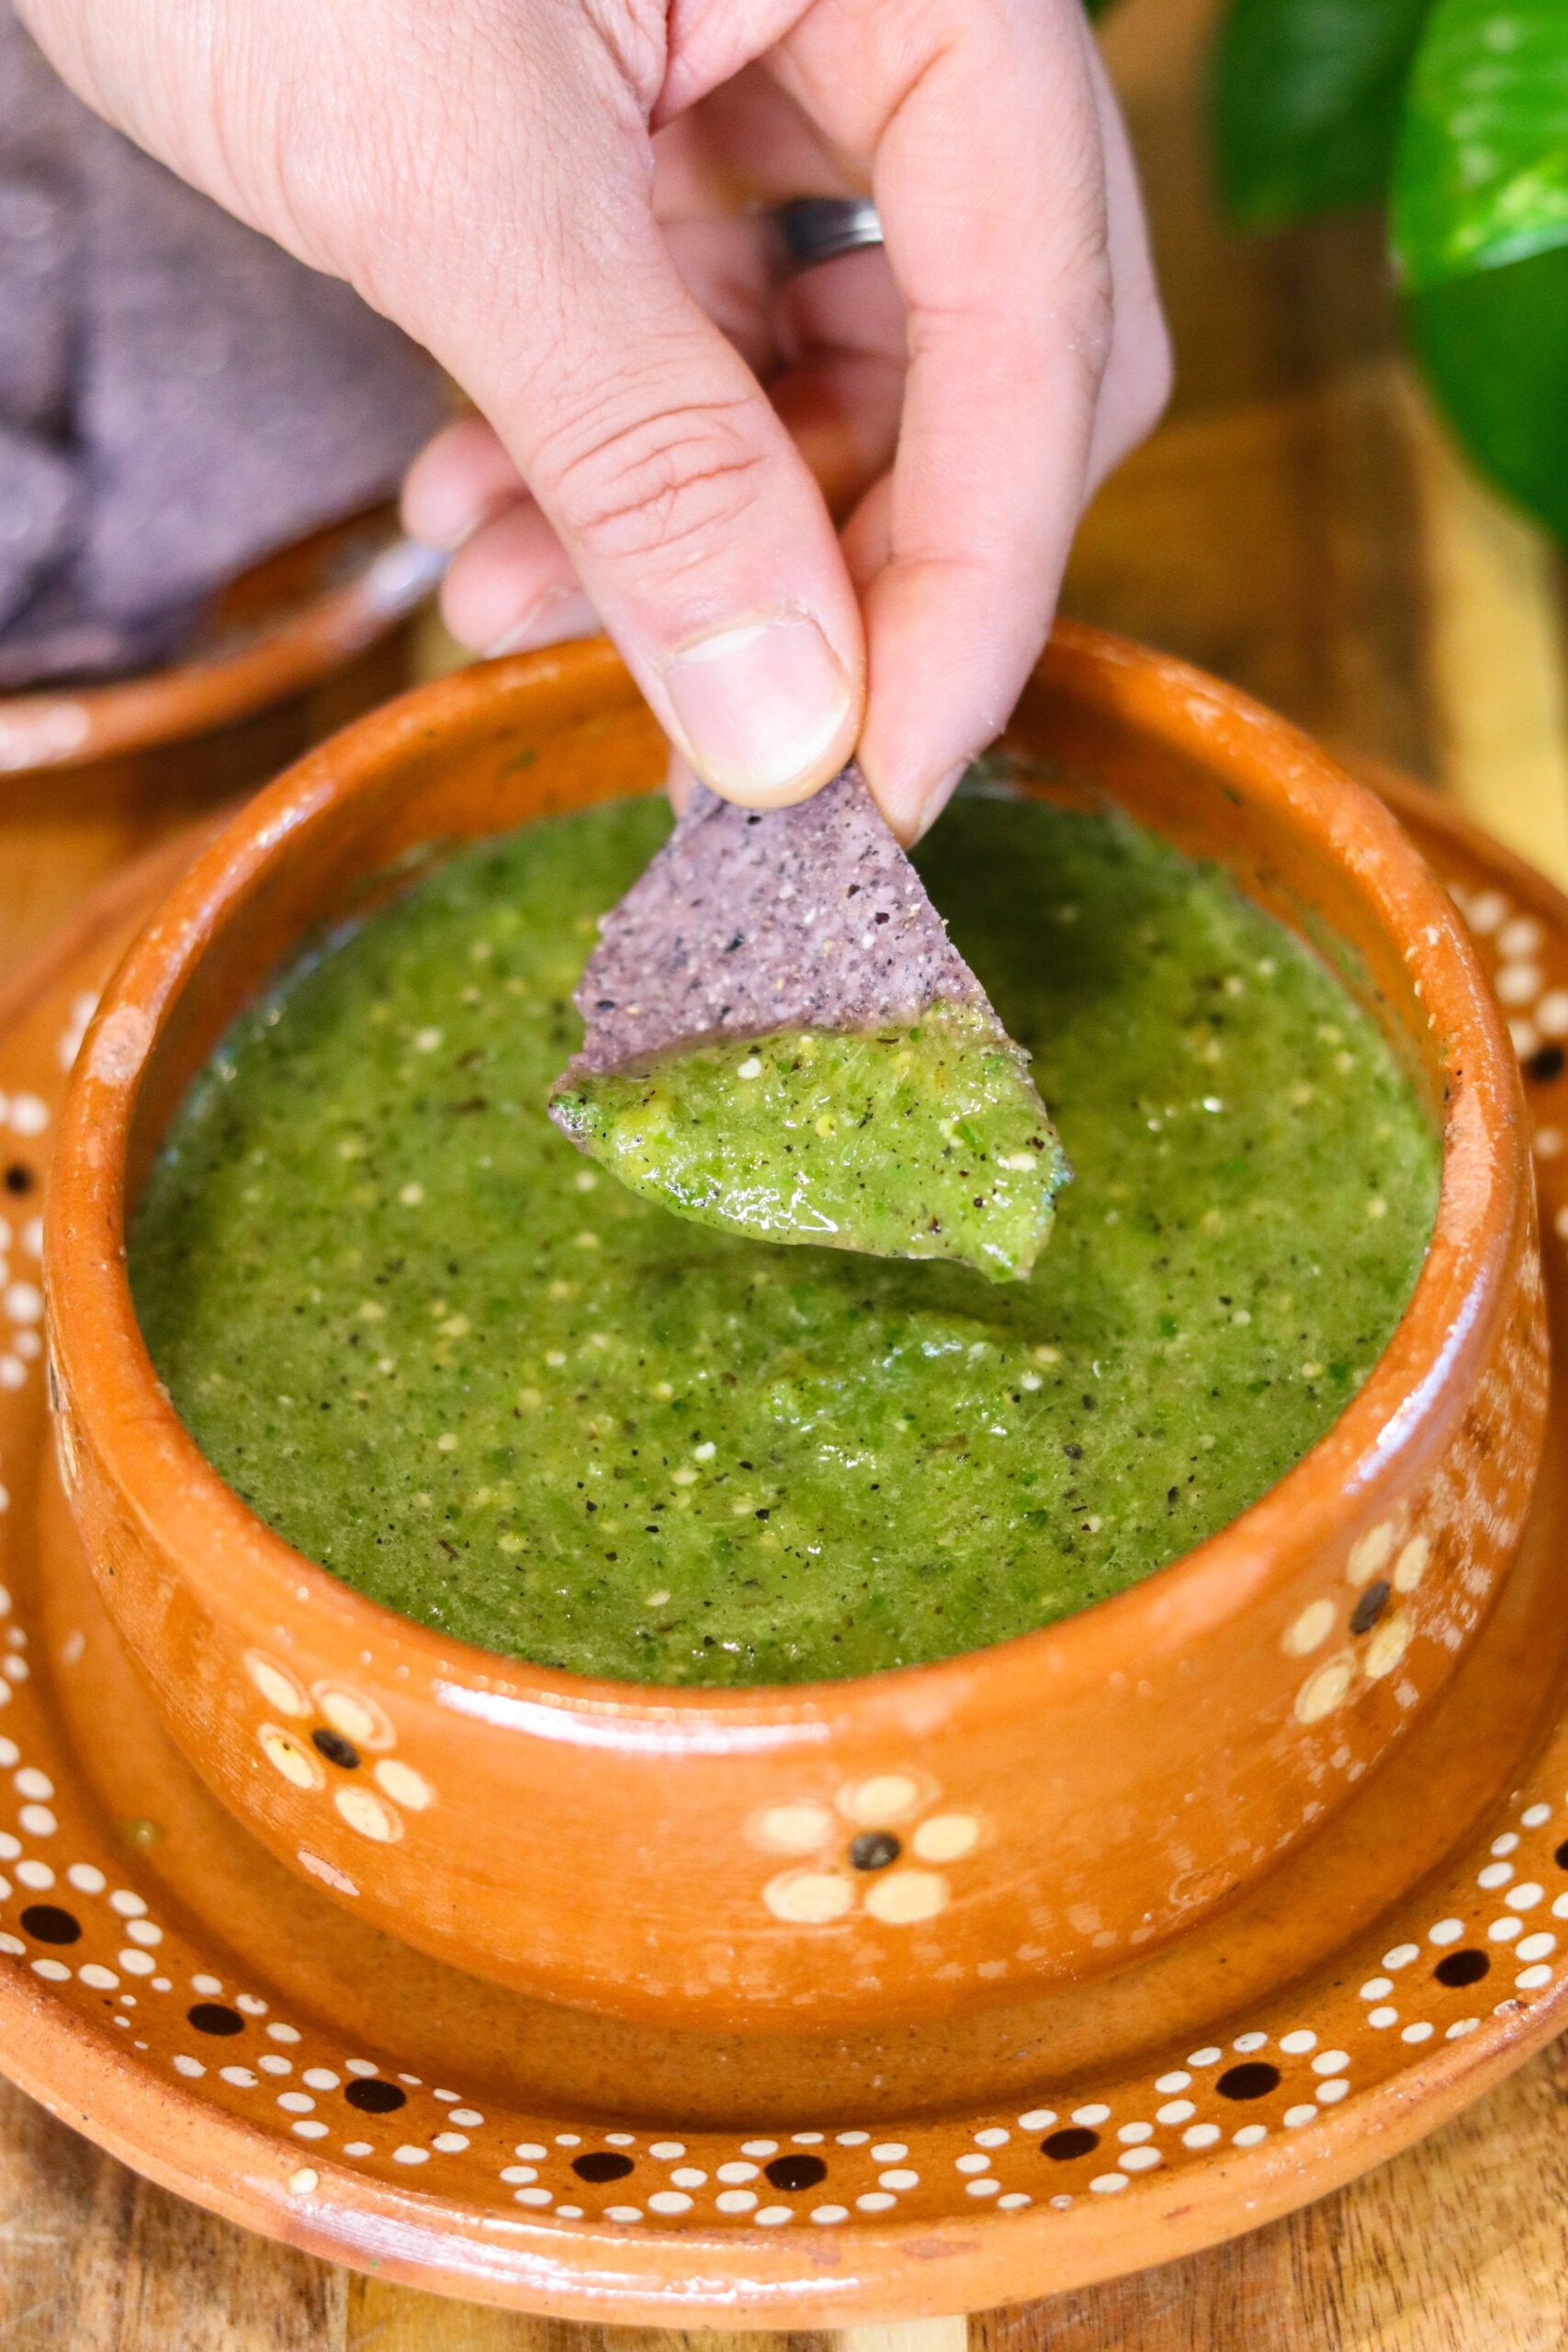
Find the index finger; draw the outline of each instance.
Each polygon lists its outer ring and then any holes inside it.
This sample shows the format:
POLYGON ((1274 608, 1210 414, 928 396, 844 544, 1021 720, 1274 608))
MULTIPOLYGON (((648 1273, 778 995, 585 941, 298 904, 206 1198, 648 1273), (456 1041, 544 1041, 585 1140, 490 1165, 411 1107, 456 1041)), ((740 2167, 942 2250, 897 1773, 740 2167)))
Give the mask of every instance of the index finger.
POLYGON ((869 158, 891 266, 908 311, 910 366, 896 461, 877 521, 886 558, 865 591, 871 688, 860 757, 885 811, 900 833, 916 835, 958 770, 1003 726, 1043 642, 1085 489, 1098 391, 1110 344, 1111 299, 1100 128, 1089 73, 1089 32, 1079 0, 819 0, 787 43, 780 67, 830 134, 869 158))

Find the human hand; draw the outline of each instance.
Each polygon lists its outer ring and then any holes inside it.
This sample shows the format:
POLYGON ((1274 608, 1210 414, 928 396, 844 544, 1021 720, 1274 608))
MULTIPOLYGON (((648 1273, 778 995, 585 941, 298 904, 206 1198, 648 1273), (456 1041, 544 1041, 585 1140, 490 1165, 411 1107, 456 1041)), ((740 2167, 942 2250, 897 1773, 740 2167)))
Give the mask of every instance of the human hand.
POLYGON ((610 628, 675 747, 719 790, 761 807, 804 797, 855 747, 889 821, 908 838, 924 830, 969 758, 1000 729, 1044 638, 1073 528, 1086 496, 1158 413, 1169 367, 1128 150, 1078 0, 20 0, 32 29, 81 95, 172 166, 312 265, 342 276, 433 351, 478 407, 418 460, 406 490, 410 528, 453 548, 446 611, 457 635, 487 650, 610 628), (876 196, 888 244, 777 286, 755 206, 786 196, 865 187, 876 196))

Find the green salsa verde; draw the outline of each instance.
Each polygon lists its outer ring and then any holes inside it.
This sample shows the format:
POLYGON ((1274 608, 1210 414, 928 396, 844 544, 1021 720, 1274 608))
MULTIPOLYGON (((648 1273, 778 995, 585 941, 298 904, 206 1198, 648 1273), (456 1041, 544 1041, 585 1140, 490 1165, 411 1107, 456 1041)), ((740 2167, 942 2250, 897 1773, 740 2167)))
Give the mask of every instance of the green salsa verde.
POLYGON ((641 870, 668 825, 657 802, 611 803, 463 850, 301 960, 233 1028, 178 1112, 131 1235, 130 1278, 152 1358, 191 1433, 231 1486, 293 1544, 374 1599, 457 1638, 566 1670, 667 1684, 790 1682, 924 1662, 1035 1628, 1125 1588, 1231 1520, 1286 1471, 1336 1418, 1383 1347, 1412 1290, 1436 1214, 1439 1141, 1384 1041, 1328 968, 1219 876, 1115 816, 979 794, 959 798, 919 855, 923 875, 1009 1033, 1026 1048, 1076 1176, 1031 1278, 997 1285, 964 1267, 758 1242, 678 1218, 586 1162, 545 1116, 549 1086, 581 1034, 570 1000, 600 916, 641 870))

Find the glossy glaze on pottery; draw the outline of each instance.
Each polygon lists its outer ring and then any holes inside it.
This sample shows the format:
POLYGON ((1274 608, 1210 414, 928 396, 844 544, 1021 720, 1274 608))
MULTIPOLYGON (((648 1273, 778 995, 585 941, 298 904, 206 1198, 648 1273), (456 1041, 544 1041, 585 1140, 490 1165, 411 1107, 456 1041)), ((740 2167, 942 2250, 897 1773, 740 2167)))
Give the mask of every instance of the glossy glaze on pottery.
MULTIPOLYGON (((1558 1394, 1547 1471, 1525 1547, 1472 1656, 1383 1770, 1264 1886, 1119 1973, 1015 2007, 847 2041, 679 2034, 546 2008, 446 1971, 389 1940, 261 1853, 204 1792, 173 1749, 98 1604, 72 1523, 43 1472, 36 1208, 61 1078, 135 893, 96 901, 65 963, 0 1012, 0 1091, 6 1094, 14 1278, 0 1317, 0 1450, 10 1491, 0 1526, 5 1586, 0 1763, 15 1794, 0 1927, 0 2064, 110 2148, 189 2196, 314 2251, 447 2291, 588 2319, 726 2324, 741 2295, 750 2324, 799 2326, 986 2306, 1169 2258, 1316 2195, 1428 2129, 1559 2029, 1568 1988, 1563 1618, 1557 1593, 1567 1453, 1558 1394)), ((1551 891, 1415 807, 1505 983, 1537 1116, 1557 1334, 1565 1327, 1568 910, 1551 891)))
POLYGON ((1517 1072, 1498 1015, 1449 901, 1387 814, 1286 726, 1191 671, 1080 630, 1061 631, 1014 729, 1066 791, 1105 789, 1187 849, 1218 855, 1285 919, 1325 924, 1355 952, 1350 982, 1382 1019, 1445 1124, 1445 1176, 1435 1241, 1410 1310, 1357 1400, 1302 1464, 1232 1527, 1133 1591, 1046 1632, 928 1668, 788 1691, 665 1692, 581 1681, 465 1649, 374 1607, 292 1554, 216 1479, 158 1392, 131 1314, 121 1254, 124 1215, 177 1097, 235 1011, 310 924, 378 888, 400 856, 651 781, 659 757, 649 719, 605 649, 503 662, 424 689, 338 738, 254 804, 164 904, 107 992, 63 1118, 49 1239, 62 1462, 100 1589, 177 1743, 215 1792, 294 1870, 422 1949, 522 1989, 630 2018, 762 2030, 845 2028, 965 2008, 1124 1963, 1255 1880, 1330 1815, 1443 1688, 1480 1626, 1519 1539, 1540 1444, 1546 1383, 1539 1263, 1517 1072), (853 1869, 852 1843, 867 1829, 897 1838, 899 1860, 874 1876, 853 1869))

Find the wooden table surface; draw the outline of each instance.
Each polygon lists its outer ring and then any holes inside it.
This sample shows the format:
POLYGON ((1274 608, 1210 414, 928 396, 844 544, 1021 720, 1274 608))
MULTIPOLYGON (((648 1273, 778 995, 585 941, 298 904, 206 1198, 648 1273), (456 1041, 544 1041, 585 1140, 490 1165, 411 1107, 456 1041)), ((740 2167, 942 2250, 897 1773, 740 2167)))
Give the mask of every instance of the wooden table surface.
MULTIPOLYGON (((1542 541, 1468 480, 1425 410, 1400 357, 1375 223, 1348 220, 1265 242, 1233 237, 1217 223, 1207 189, 1199 113, 1201 60, 1212 0, 1123 0, 1106 38, 1141 152, 1179 348, 1180 388, 1165 427, 1103 494, 1083 530, 1066 599, 1070 609, 1178 651, 1251 689, 1342 750, 1366 752, 1420 774, 1559 879, 1568 883, 1568 579, 1542 541)), ((1552 2048, 1442 2132, 1347 2190, 1225 2248, 1108 2287, 985 2317, 855 2333, 851 2352, 1528 2352, 1568 2344, 1568 2062, 1552 2048)), ((592 2352, 593 2331, 530 2321, 358 2278, 243 2233, 145 2184, 0 2086, 0 2347, 23 2352, 592 2352)), ((18 962, 91 880, 188 813, 141 787, 105 799, 53 794, 17 829, 0 777, 0 968, 18 962)), ((647 2336, 648 2352, 671 2352, 675 2338, 647 2336)))

